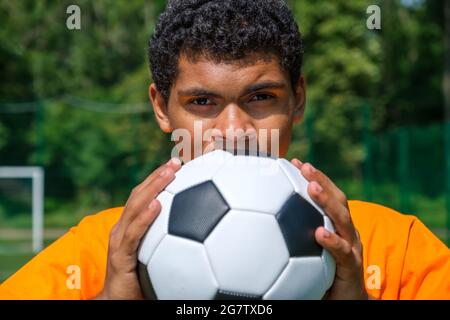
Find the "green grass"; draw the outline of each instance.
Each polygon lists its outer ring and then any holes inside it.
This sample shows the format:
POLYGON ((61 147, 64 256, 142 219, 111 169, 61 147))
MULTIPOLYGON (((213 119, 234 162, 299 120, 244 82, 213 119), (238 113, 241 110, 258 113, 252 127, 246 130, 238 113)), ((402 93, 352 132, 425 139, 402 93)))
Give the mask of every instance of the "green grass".
MULTIPOLYGON (((0 283, 7 279, 11 275, 30 260, 35 254, 31 252, 31 239, 13 239, 9 240, 5 239, 0 239, 0 283)), ((45 239, 44 246, 46 247, 57 239, 45 239)))
POLYGON ((0 283, 7 279, 11 275, 32 258, 35 255, 32 253, 13 253, 9 254, 0 254, 0 283))
MULTIPOLYGON (((66 209, 62 209, 51 211, 46 211, 44 218, 44 228, 68 228, 76 225, 87 215, 100 211, 100 209, 97 210, 93 209, 88 209, 84 210, 80 209, 75 209, 67 207, 66 209)), ((17 214, 7 218, 0 216, 0 226, 4 228, 10 228, 29 229, 32 227, 32 223, 31 212, 27 213, 17 214)))

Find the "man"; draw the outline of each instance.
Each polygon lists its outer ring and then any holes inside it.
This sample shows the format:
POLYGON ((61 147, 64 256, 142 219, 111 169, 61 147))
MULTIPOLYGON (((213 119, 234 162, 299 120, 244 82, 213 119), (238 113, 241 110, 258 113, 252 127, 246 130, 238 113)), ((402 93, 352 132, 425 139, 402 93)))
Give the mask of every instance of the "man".
MULTIPOLYGON (((263 129, 279 132, 278 146, 281 158, 286 155, 293 125, 301 121, 305 110, 305 83, 301 71, 303 51, 301 37, 291 12, 282 0, 172 0, 160 18, 150 42, 149 55, 154 82, 149 88, 149 94, 160 129, 168 133, 184 128, 193 134, 195 121, 200 121, 204 130, 212 129, 225 135, 227 131, 259 132, 263 129)), ((402 215, 390 209, 374 204, 357 201, 347 201, 346 196, 326 175, 312 165, 293 158, 292 162, 310 183, 308 191, 313 200, 323 207, 335 225, 335 234, 319 227, 315 234, 317 242, 332 254, 337 263, 335 281, 325 297, 329 299, 413 299, 450 298, 450 254, 448 248, 441 242, 415 217, 402 215)), ((35 299, 142 299, 136 271, 137 261, 136 253, 141 239, 160 211, 161 205, 155 198, 174 178, 181 165, 175 157, 149 175, 141 184, 134 188, 124 207, 110 209, 85 218, 79 224, 33 259, 0 286, 0 298, 35 299)), ((207 142, 191 142, 193 147, 207 148, 207 142)), ((191 159, 184 153, 180 156, 186 161, 191 159)), ((239 138, 233 137, 233 144, 239 138)))

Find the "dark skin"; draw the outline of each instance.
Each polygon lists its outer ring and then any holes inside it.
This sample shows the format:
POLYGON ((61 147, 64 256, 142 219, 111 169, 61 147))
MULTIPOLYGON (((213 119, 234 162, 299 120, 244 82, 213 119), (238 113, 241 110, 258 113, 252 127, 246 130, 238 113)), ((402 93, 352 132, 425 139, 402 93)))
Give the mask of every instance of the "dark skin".
MULTIPOLYGON (((199 59, 194 62, 181 55, 179 61, 179 73, 171 88, 167 104, 153 83, 149 88, 149 93, 157 121, 162 131, 169 133, 181 128, 189 130, 193 134, 193 124, 195 120, 202 121, 202 129, 216 129, 224 134, 227 129, 239 129, 257 132, 261 129, 279 129, 279 157, 285 157, 290 142, 293 125, 301 121, 304 113, 306 96, 304 77, 300 79, 295 88, 291 86, 288 73, 281 68, 276 58, 262 60, 255 56, 252 64, 235 63, 231 64, 218 63, 207 59, 199 59)), ((174 174, 182 166, 176 161, 170 161, 148 176, 145 181, 136 187, 130 195, 121 218, 111 232, 108 253, 107 273, 104 288, 97 299, 141 299, 142 295, 136 275, 137 253, 139 242, 160 211, 161 205, 155 198, 174 178, 174 174)), ((309 182, 308 193, 324 210, 333 222, 336 232, 330 232, 321 227, 316 230, 315 235, 317 242, 331 253, 336 261, 336 274, 334 283, 325 297, 329 299, 368 299, 364 284, 362 261, 362 247, 359 235, 352 222, 345 194, 322 172, 308 163, 303 163, 296 158, 292 162, 309 182)), ((202 142, 201 150, 205 150, 209 142, 202 142)), ((192 160, 182 155, 184 161, 192 160)))

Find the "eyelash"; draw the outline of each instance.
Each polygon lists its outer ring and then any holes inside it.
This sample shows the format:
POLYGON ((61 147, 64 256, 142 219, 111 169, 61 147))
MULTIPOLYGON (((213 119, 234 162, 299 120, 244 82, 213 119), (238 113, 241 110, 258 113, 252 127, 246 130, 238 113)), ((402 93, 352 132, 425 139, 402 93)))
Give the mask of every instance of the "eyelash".
MULTIPOLYGON (((190 104, 202 106, 211 105, 212 103, 212 102, 209 98, 205 97, 200 97, 190 101, 190 104), (210 103, 203 104, 197 103, 199 100, 206 100, 207 102, 209 101, 210 103)), ((270 94, 264 93, 259 93, 251 97, 250 101, 263 101, 274 98, 274 96, 270 94), (258 99, 254 100, 254 99, 259 96, 263 96, 267 98, 259 100, 258 99)))
POLYGON ((199 97, 197 98, 196 98, 190 101, 190 104, 202 106, 209 105, 211 104, 212 100, 206 97, 199 97), (197 100, 206 100, 210 102, 210 103, 204 104, 194 103, 197 102, 199 101, 197 100))
POLYGON ((263 101, 268 100, 274 98, 274 96, 270 94, 264 93, 259 93, 255 95, 249 100, 252 101, 263 101), (259 96, 264 96, 267 98, 260 100, 255 100, 253 99, 259 96))

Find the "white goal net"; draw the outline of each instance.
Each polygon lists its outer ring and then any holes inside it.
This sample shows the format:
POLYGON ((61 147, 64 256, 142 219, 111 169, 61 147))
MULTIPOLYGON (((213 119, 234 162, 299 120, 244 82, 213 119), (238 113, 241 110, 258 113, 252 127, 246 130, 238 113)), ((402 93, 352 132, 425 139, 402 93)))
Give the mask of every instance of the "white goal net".
POLYGON ((43 241, 44 232, 43 226, 44 204, 44 170, 40 167, 32 167, 0 166, 0 178, 13 179, 31 179, 32 183, 31 185, 32 227, 32 244, 33 252, 37 253, 43 249, 44 242, 43 241))

